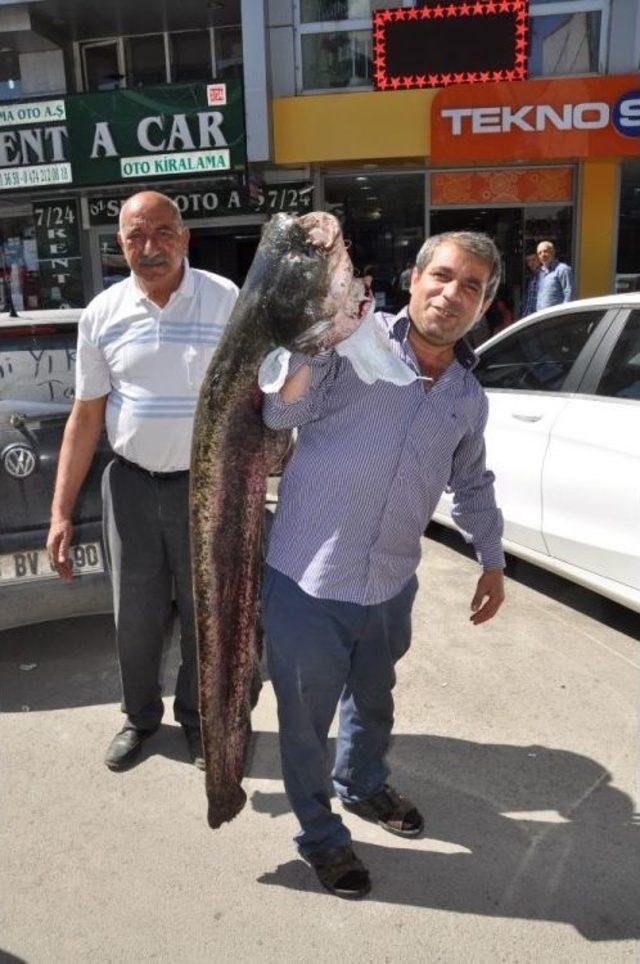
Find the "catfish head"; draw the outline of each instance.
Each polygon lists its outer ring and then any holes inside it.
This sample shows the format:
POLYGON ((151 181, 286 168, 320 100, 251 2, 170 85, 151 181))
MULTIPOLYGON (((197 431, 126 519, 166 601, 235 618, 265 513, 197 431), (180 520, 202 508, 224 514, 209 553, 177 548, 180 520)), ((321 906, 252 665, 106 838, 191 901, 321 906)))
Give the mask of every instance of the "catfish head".
POLYGON ((265 226, 252 271, 263 265, 266 283, 261 285, 260 310, 263 326, 268 330, 272 344, 312 355, 345 339, 357 329, 367 306, 363 283, 353 277, 353 268, 337 218, 326 212, 312 212, 299 217, 277 213, 265 226))

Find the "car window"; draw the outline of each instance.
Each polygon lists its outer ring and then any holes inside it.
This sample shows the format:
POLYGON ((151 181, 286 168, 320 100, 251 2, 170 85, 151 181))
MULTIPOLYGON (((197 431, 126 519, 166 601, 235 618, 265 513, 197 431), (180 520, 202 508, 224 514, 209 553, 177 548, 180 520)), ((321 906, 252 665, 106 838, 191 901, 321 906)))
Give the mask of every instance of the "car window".
POLYGON ((494 346, 481 353, 480 361, 474 372, 485 388, 512 389, 530 391, 560 391, 570 370, 594 329, 603 316, 603 310, 570 313, 549 317, 510 334, 494 346))
POLYGON ((64 328, 54 326, 35 329, 30 326, 24 328, 0 329, 0 409, 28 410, 58 411, 70 408, 74 397, 76 342, 76 326, 64 328))
POLYGON ((640 399, 640 311, 634 311, 628 320, 609 359, 596 391, 598 395, 621 398, 640 399))

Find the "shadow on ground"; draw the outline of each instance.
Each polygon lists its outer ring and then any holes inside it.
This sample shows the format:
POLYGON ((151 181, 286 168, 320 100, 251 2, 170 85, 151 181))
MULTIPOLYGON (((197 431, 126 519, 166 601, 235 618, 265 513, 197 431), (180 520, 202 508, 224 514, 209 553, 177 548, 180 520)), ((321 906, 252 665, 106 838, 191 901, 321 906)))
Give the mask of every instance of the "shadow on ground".
MULTIPOLYGON (((371 871, 374 885, 369 899, 456 912, 567 923, 591 941, 640 939, 640 824, 629 797, 611 785, 609 773, 594 760, 563 750, 537 746, 486 745, 429 735, 399 735, 394 739, 391 757, 394 783, 419 803, 426 819, 425 839, 421 846, 410 840, 401 843, 381 829, 379 844, 357 843, 357 851, 371 871)), ((312 870, 295 858, 258 878, 261 883, 305 891, 319 889, 312 870)), ((278 777, 277 734, 259 733, 256 742, 250 775, 261 779, 278 777)), ((250 801, 255 810, 276 817, 288 811, 285 794, 256 791, 250 801)), ((359 818, 347 813, 347 821, 357 842, 359 818)))
MULTIPOLYGON (((627 635, 634 639, 640 640, 640 619, 637 613, 581 586, 511 555, 507 555, 507 564, 506 573, 509 578, 602 623, 612 629, 627 635)), ((426 536, 468 558, 475 559, 473 549, 465 543, 460 533, 432 521, 427 530, 426 536)))

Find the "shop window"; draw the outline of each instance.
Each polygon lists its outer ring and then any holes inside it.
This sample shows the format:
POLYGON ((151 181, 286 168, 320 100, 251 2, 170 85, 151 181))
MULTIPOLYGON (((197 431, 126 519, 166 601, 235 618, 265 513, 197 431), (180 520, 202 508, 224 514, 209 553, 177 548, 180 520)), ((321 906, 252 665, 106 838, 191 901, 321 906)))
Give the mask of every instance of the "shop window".
POLYGON ((610 0, 535 0, 530 7, 530 37, 528 67, 529 76, 564 76, 604 72, 606 58, 607 24, 610 0))
POLYGON ((168 79, 167 75, 165 41, 164 34, 125 37, 124 42, 127 87, 133 87, 148 86, 165 83, 168 79))
POLYGON ((124 84, 124 72, 122 68, 120 42, 116 39, 94 42, 82 45, 81 50, 84 81, 86 91, 102 91, 121 88, 124 84))
POLYGON ((6 100, 22 96, 22 87, 18 55, 14 49, 5 48, 0 53, 0 99, 6 100))
POLYGON ((235 79, 242 79, 242 65, 243 61, 242 50, 242 38, 240 25, 233 25, 227 27, 215 28, 214 33, 215 63, 215 77, 220 80, 235 79))
POLYGON ((625 163, 622 168, 617 261, 616 292, 640 291, 640 161, 625 163))
POLYGON ((61 199, 49 201, 37 201, 17 208, 0 211, 0 311, 8 311, 12 305, 15 311, 83 306, 82 263, 80 256, 77 208, 74 200, 61 199))
POLYGON ((424 173, 376 175, 364 173, 346 176, 327 176, 324 185, 325 208, 337 216, 341 222, 345 236, 351 243, 350 254, 357 272, 362 276, 369 274, 373 276, 373 289, 378 309, 397 311, 408 302, 410 271, 424 238, 425 179, 424 173))
POLYGON ((301 91, 362 87, 370 87, 372 83, 372 54, 371 15, 374 10, 391 5, 400 6, 413 6, 410 0, 393 4, 379 0, 300 0, 297 26, 298 86, 301 91))
POLYGON ((84 90, 99 91, 123 87, 133 88, 168 83, 207 81, 215 77, 222 79, 242 78, 242 42, 241 25, 236 24, 220 27, 120 37, 87 42, 80 45, 84 90))
POLYGON ((169 34, 171 73, 171 81, 176 82, 193 82, 207 80, 212 78, 211 45, 211 38, 209 30, 196 30, 182 31, 169 34))

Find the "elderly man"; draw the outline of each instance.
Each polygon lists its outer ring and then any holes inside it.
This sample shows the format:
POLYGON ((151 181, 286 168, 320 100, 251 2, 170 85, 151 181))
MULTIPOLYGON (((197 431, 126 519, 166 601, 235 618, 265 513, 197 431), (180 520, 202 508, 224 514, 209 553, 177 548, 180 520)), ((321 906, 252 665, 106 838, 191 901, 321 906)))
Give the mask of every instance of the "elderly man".
POLYGON ((473 541, 482 569, 471 603, 471 622, 477 626, 494 616, 503 600, 502 518, 494 499, 493 476, 486 468, 483 434, 488 410, 486 395, 472 372, 476 358, 463 337, 492 301, 502 272, 497 248, 487 236, 459 231, 431 238, 423 245, 412 273, 409 306, 395 316, 379 313, 374 319, 409 384, 360 380, 350 360, 333 351, 310 358, 293 354, 281 391, 265 397, 264 419, 271 428, 299 428, 297 445, 284 473, 268 549, 263 595, 263 616, 270 673, 277 696, 285 789, 302 828, 296 838, 300 854, 313 866, 321 883, 332 893, 349 899, 365 895, 371 886, 368 873, 351 848, 351 836, 338 814, 332 812, 326 760, 328 730, 337 705, 341 716, 332 784, 344 808, 400 836, 415 837, 422 831, 423 819, 417 807, 388 784, 385 757, 393 722, 394 664, 409 648, 422 535, 447 484, 454 492, 453 518, 473 541))
POLYGON ((188 495, 192 425, 199 388, 211 356, 232 311, 238 292, 231 280, 189 267, 187 256, 189 233, 174 202, 161 193, 146 191, 130 197, 121 209, 118 240, 131 271, 130 277, 97 295, 84 311, 79 323, 75 401, 63 437, 51 514, 51 525, 47 546, 52 563, 62 578, 73 577, 69 556, 74 504, 92 459, 104 422, 116 458, 106 467, 103 482, 104 530, 112 577, 117 646, 126 722, 109 746, 104 763, 112 770, 123 770, 135 761, 144 740, 158 728, 163 714, 160 674, 162 647, 170 619, 174 591, 181 627, 181 662, 176 686, 174 715, 183 728, 192 762, 204 767, 198 705, 197 660, 189 546, 188 495))
POLYGON ((531 278, 528 285, 523 317, 536 311, 572 300, 575 296, 574 286, 571 268, 566 264, 557 260, 554 244, 548 240, 543 240, 537 245, 536 254, 539 266, 531 278))

